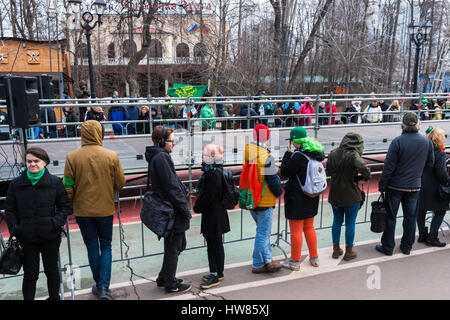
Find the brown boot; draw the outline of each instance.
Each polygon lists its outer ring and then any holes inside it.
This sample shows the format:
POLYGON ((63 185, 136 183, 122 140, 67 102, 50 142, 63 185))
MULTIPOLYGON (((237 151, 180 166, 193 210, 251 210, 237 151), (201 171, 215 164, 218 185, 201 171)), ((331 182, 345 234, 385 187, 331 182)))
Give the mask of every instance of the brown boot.
POLYGON ((347 261, 350 260, 355 259, 357 256, 356 252, 353 251, 353 246, 350 246, 346 245, 346 250, 345 254, 343 258, 343 260, 347 261))
POLYGON ((343 254, 343 250, 340 248, 339 244, 333 244, 333 251, 332 258, 336 259, 340 258, 338 257, 343 254))

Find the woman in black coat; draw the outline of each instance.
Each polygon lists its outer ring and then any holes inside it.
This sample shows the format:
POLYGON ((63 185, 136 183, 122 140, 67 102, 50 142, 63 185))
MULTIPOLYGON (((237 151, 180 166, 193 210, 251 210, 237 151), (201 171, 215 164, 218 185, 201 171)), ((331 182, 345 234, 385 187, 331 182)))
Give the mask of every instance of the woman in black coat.
POLYGON ((42 149, 35 146, 26 150, 26 160, 27 170, 11 182, 7 192, 5 207, 6 217, 10 233, 16 236, 23 249, 23 265, 24 273, 22 289, 24 300, 34 300, 39 271, 39 254, 41 254, 48 287, 49 300, 59 300, 59 294, 60 278, 58 266, 59 249, 61 238, 62 228, 66 222, 67 215, 71 213, 70 203, 61 179, 49 173, 45 167, 50 161, 47 153, 42 149))
POLYGON ((287 151, 284 155, 281 166, 281 176, 289 178, 285 186, 285 216, 289 221, 291 236, 291 256, 290 260, 283 261, 283 266, 292 270, 299 270, 300 265, 303 234, 304 232, 310 255, 310 264, 316 267, 319 267, 316 234, 314 227, 314 216, 317 216, 320 195, 313 198, 306 195, 302 190, 299 181, 304 185, 306 180, 307 168, 309 160, 305 156, 318 161, 322 161, 325 159, 322 145, 318 142, 308 137, 305 129, 301 127, 296 127, 290 131, 290 136, 287 151), (291 142, 295 148, 295 152, 291 152, 291 142))
POLYGON ((417 223, 419 231, 419 235, 418 242, 424 242, 430 246, 444 247, 447 244, 438 240, 438 232, 447 210, 449 206, 449 201, 439 198, 439 185, 445 185, 450 182, 450 178, 448 174, 446 163, 447 157, 445 150, 444 144, 446 140, 445 133, 442 129, 429 127, 426 132, 428 137, 432 140, 434 147, 435 163, 433 167, 426 167, 423 171, 420 195, 418 206, 417 223), (430 232, 425 225, 425 218, 427 211, 433 211, 434 214, 430 226, 430 232))
POLYGON ((202 171, 204 172, 199 180, 198 188, 200 192, 199 198, 196 200, 193 210, 197 213, 202 213, 201 226, 201 232, 206 240, 210 273, 210 275, 203 277, 204 282, 200 285, 202 289, 207 289, 219 285, 221 280, 223 280, 224 265, 225 257, 222 239, 222 235, 230 231, 229 219, 226 209, 222 203, 223 191, 223 147, 210 144, 204 147, 203 156, 202 171))

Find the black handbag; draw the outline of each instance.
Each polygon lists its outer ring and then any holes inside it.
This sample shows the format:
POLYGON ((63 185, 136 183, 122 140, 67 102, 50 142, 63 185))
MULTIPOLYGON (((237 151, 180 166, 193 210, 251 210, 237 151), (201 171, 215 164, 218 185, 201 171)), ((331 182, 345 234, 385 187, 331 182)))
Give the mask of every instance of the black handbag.
POLYGON ((385 194, 381 193, 380 196, 377 201, 374 201, 371 203, 372 209, 370 220, 371 220, 371 226, 370 228, 372 232, 379 233, 384 232, 384 231, 386 227, 386 221, 387 211, 386 211, 384 195, 385 194))
POLYGON ((10 238, 8 240, 4 250, 0 256, 0 274, 14 275, 18 274, 22 266, 23 256, 22 248, 19 243, 17 239, 11 234, 10 238))
POLYGON ((153 232, 157 235, 159 241, 162 237, 166 237, 170 236, 175 221, 174 214, 174 209, 172 205, 169 201, 162 199, 155 193, 151 191, 145 193, 143 200, 143 205, 141 209, 140 217, 142 222, 153 232))
POLYGON ((440 185, 438 189, 439 191, 439 197, 444 200, 449 201, 450 201, 450 187, 447 185, 440 185))

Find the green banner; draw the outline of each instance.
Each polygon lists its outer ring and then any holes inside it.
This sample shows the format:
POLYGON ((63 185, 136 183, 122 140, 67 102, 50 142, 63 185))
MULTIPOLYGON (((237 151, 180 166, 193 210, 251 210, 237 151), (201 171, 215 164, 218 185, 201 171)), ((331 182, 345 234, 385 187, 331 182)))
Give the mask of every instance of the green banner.
POLYGON ((207 85, 198 86, 182 84, 174 83, 172 88, 168 88, 168 95, 172 97, 202 97, 207 89, 207 85))

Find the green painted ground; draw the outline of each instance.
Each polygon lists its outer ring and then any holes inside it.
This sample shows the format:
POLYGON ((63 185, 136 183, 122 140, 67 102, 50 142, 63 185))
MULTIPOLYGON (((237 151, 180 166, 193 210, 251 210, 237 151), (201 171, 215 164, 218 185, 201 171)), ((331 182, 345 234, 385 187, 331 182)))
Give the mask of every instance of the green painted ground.
MULTIPOLYGON (((129 262, 135 274, 147 278, 157 276, 162 263, 162 255, 163 245, 162 241, 158 241, 155 235, 140 223, 132 223, 119 228, 119 226, 114 226, 113 237, 113 263, 111 284, 130 281, 130 270, 125 261, 117 261, 129 258, 140 257, 129 262), (125 242, 120 245, 121 233, 125 242), (154 255, 149 257, 142 257, 146 255, 154 255)), ((237 210, 229 213, 231 231, 225 235, 225 246, 226 264, 249 261, 252 259, 253 239, 236 241, 254 237, 255 231, 255 224, 249 212, 237 210)), ((208 267, 206 250, 203 238, 200 233, 200 225, 201 217, 197 215, 191 220, 191 227, 187 234, 187 248, 196 248, 187 250, 180 255, 178 267, 178 272, 208 267)), ((72 264, 82 267, 74 270, 76 275, 79 271, 79 281, 75 284, 77 289, 88 289, 94 284, 88 264, 87 253, 79 231, 71 231, 70 236, 72 264)), ((319 208, 319 213, 315 219, 315 223, 319 248, 332 246, 331 234, 332 214, 331 207, 325 200, 319 208)), ((11 278, 0 278, 0 300, 22 299, 21 287, 22 276, 11 278)), ((366 206, 359 211, 356 229, 356 242, 366 240, 379 239, 382 234, 376 234, 370 231, 370 223, 363 223, 369 220, 370 210, 366 206)), ((37 286, 37 297, 47 297, 46 280, 45 275, 41 273, 37 286)), ((60 251, 62 267, 69 263, 67 238, 63 238, 60 251)), ((284 239, 286 235, 286 222, 284 218, 283 206, 281 206, 280 226, 279 230, 284 239)), ((278 206, 274 212, 272 231, 274 235, 278 229, 278 206)), ((69 274, 63 274, 65 292, 69 292, 68 282, 69 274)), ((283 241, 279 241, 280 245, 286 253, 290 253, 290 246, 283 241)), ((281 255, 282 251, 276 247, 272 250, 274 256, 281 255)), ((402 234, 401 221, 398 222, 396 233, 402 234)), ((378 195, 370 195, 367 204, 377 199, 378 195)), ((344 243, 344 227, 341 233, 341 243, 344 243)), ((272 235, 272 243, 276 243, 277 237, 272 235)), ((302 250, 307 253, 306 241, 302 250)), ((139 276, 134 276, 132 280, 139 280, 139 276)), ((401 217, 401 208, 399 214, 401 217)))

